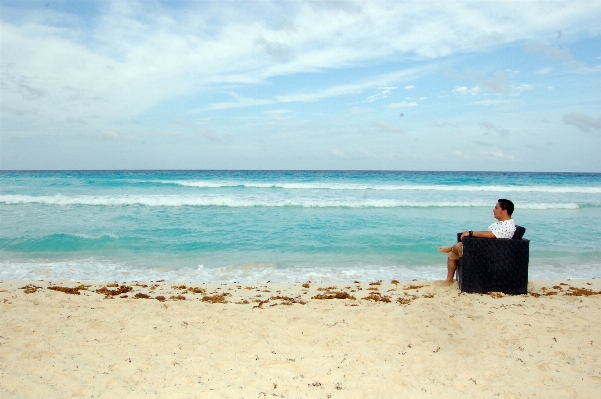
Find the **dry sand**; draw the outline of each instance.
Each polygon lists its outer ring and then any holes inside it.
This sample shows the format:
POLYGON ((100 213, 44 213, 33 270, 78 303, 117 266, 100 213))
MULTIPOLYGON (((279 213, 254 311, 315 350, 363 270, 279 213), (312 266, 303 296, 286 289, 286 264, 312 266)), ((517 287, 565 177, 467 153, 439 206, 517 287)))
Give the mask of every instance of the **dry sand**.
POLYGON ((594 280, 535 281, 530 284, 530 295, 517 296, 459 294, 456 286, 445 287, 432 282, 313 284, 307 289, 298 284, 246 284, 118 283, 133 288, 107 287, 99 283, 83 283, 89 286, 78 295, 52 290, 48 286, 77 287, 76 282, 20 281, 0 281, 0 398, 249 398, 419 398, 423 397, 450 398, 601 398, 601 295, 568 296, 601 291, 601 280, 594 280), (353 296, 357 299, 310 299, 318 295, 353 296), (166 300, 134 298, 138 295, 164 296, 166 300), (390 302, 367 300, 369 293, 375 298, 389 297, 390 302), (182 295, 186 300, 168 299, 182 295))

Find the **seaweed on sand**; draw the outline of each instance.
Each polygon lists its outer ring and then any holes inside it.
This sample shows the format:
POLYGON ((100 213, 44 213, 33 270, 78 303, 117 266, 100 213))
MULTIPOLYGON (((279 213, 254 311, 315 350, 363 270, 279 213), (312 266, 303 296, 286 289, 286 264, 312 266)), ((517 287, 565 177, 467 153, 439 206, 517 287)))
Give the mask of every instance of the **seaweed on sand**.
POLYGON ((87 290, 89 286, 86 286, 82 284, 76 287, 67 287, 53 286, 49 286, 48 289, 63 292, 67 294, 81 295, 80 294, 79 290, 87 290))
POLYGON ((23 289, 25 294, 28 294, 38 292, 36 291, 43 288, 32 284, 29 284, 27 285, 18 289, 23 289))
POLYGON ((282 296, 278 295, 279 296, 272 296, 268 299, 271 300, 278 300, 282 301, 280 305, 291 305, 295 303, 301 304, 302 305, 306 304, 307 303, 300 298, 294 298, 286 296, 282 296))
POLYGON ((411 301, 412 301, 418 298, 417 296, 413 295, 409 295, 406 293, 405 292, 405 297, 401 297, 397 299, 397 302, 402 305, 407 305, 411 303, 411 301))
POLYGON ((216 303, 228 303, 228 301, 226 301, 225 297, 230 296, 232 295, 228 293, 221 293, 223 294, 210 295, 206 295, 201 299, 203 302, 216 303))
POLYGON ((198 287, 189 287, 187 290, 190 292, 197 294, 206 294, 206 290, 202 288, 198 287))
POLYGON ((586 296, 597 295, 601 295, 601 291, 596 292, 592 290, 584 288, 579 288, 571 286, 570 286, 568 290, 569 291, 564 294, 566 296, 586 296))
POLYGON ((134 287, 123 285, 119 286, 117 289, 113 290, 108 289, 107 287, 111 286, 112 287, 114 285, 108 285, 106 286, 96 290, 96 293, 103 294, 105 295, 105 298, 112 296, 115 296, 124 294, 132 291, 134 287))
POLYGON ((356 298, 347 292, 341 291, 343 292, 328 292, 324 294, 319 294, 312 297, 310 298, 313 299, 317 299, 321 300, 330 299, 347 299, 356 300, 356 298))
POLYGON ((367 297, 361 298, 364 300, 369 300, 377 302, 383 302, 387 303, 392 301, 391 300, 389 296, 382 295, 378 292, 370 292, 370 293, 367 297))
POLYGON ((337 287, 335 286, 330 286, 326 287, 321 287, 316 290, 318 291, 329 291, 337 289, 337 287))
MULTIPOLYGON (((279 296, 271 296, 269 299, 254 301, 259 303, 252 308, 263 308, 263 305, 271 301, 282 301, 279 303, 271 303, 270 307, 281 305, 285 305, 289 306, 297 303, 303 305, 307 303, 299 297, 295 298, 290 297, 286 296, 282 296, 278 295, 279 296)), ((235 302, 240 304, 247 303, 249 302, 248 301, 235 302)))

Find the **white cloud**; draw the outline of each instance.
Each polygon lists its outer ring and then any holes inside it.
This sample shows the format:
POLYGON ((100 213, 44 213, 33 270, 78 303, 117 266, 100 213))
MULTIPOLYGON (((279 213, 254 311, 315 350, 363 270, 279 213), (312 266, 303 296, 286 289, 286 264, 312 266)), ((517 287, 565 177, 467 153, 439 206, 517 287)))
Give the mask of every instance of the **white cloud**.
POLYGON ((477 87, 480 89, 491 92, 501 94, 505 94, 511 92, 508 83, 508 79, 506 73, 502 72, 497 72, 493 79, 489 79, 481 81, 477 87))
POLYGON ((360 115, 365 113, 369 111, 370 110, 369 108, 359 107, 356 106, 351 108, 350 113, 352 115, 360 115))
POLYGON ((542 43, 534 42, 536 43, 530 43, 526 46, 526 50, 532 53, 540 54, 548 58, 566 62, 570 62, 574 60, 572 55, 567 47, 560 48, 559 46, 555 45, 546 45, 542 43))
POLYGON ((381 121, 376 121, 375 124, 379 129, 384 131, 387 132, 396 133, 400 133, 402 132, 402 128, 400 127, 387 122, 381 121))
POLYGON ((378 157, 372 151, 362 148, 359 151, 359 158, 366 158, 371 159, 375 159, 378 157))
POLYGON ((464 86, 457 86, 453 91, 458 94, 465 95, 470 94, 474 96, 478 94, 481 90, 480 86, 476 86, 470 89, 468 87, 464 86))
POLYGON ((414 101, 413 102, 409 102, 403 101, 399 103, 391 103, 387 105, 387 108, 390 109, 395 109, 407 107, 414 107, 418 105, 418 103, 414 101))
POLYGON ((234 108, 246 107, 253 106, 266 105, 273 104, 273 101, 269 100, 255 99, 247 98, 243 98, 239 96, 234 96, 237 97, 237 101, 227 102, 223 102, 211 104, 207 109, 214 110, 220 110, 234 108))
POLYGON ((509 104, 515 102, 515 100, 506 100, 498 99, 496 100, 485 100, 481 101, 471 102, 471 104, 476 105, 482 105, 487 106, 500 105, 509 104))
POLYGON ((374 77, 357 82, 332 86, 318 91, 278 96, 277 100, 284 103, 293 102, 313 102, 327 98, 336 97, 349 94, 357 94, 374 87, 383 86, 387 84, 421 75, 433 69, 433 65, 428 65, 421 68, 412 68, 399 71, 374 77))
MULTIPOLYGON (((573 3, 567 9, 563 3, 544 3, 528 2, 510 8, 501 2, 438 2, 435 8, 429 3, 409 3, 399 7, 393 2, 349 2, 347 8, 329 7, 308 2, 254 2, 241 6, 237 3, 182 3, 179 8, 159 3, 110 1, 102 4, 100 15, 91 20, 86 17, 69 14, 55 14, 45 21, 33 10, 29 15, 26 9, 10 12, 11 17, 20 12, 18 23, 4 19, 1 26, 3 101, 33 118, 43 120, 51 115, 78 116, 97 123, 136 115, 161 102, 175 97, 203 91, 215 84, 256 84, 275 76, 323 71, 387 59, 394 55, 408 55, 423 59, 433 59, 459 53, 478 51, 498 45, 545 35, 556 26, 571 25, 578 20, 578 31, 585 32, 596 27, 601 13, 601 5, 593 2, 573 3)), ((311 101, 364 90, 351 84, 305 94, 282 96, 280 101, 311 101)), ((533 44, 530 49, 568 60, 566 49, 533 44)))
POLYGON ((575 112, 567 114, 563 116, 563 120, 566 124, 575 126, 579 129, 584 132, 588 132, 592 130, 601 131, 601 117, 597 118, 592 117, 587 115, 575 112))
POLYGON ((403 87, 407 90, 410 90, 414 88, 416 86, 410 85, 403 87))
POLYGON ((512 86, 512 91, 515 92, 520 93, 526 91, 528 91, 533 89, 533 85, 529 84, 522 84, 518 86, 512 86))
POLYGON ((348 159, 351 157, 338 148, 335 148, 331 150, 331 154, 335 157, 343 159, 348 159))
POLYGON ((470 75, 462 76, 460 77, 464 79, 477 80, 478 84, 471 88, 464 86, 457 86, 453 91, 458 94, 465 95, 471 95, 475 96, 481 94, 493 93, 497 95, 510 95, 519 96, 522 92, 533 89, 533 86, 529 84, 514 85, 510 85, 507 75, 515 76, 519 72, 510 70, 496 72, 492 78, 488 79, 484 79, 480 77, 477 79, 470 75))
POLYGON ((504 153, 503 151, 499 150, 494 150, 496 151, 482 153, 483 157, 492 161, 515 161, 518 159, 513 155, 504 153))
POLYGON ((367 102, 373 102, 379 99, 383 99, 387 98, 389 93, 398 88, 396 87, 381 87, 383 88, 378 88, 379 92, 369 97, 364 101, 367 102))
POLYGON ((509 133, 510 132, 506 129, 499 127, 492 123, 488 122, 483 122, 482 124, 487 130, 496 132, 502 136, 507 136, 509 133))
POLYGON ((221 139, 216 133, 214 130, 208 128, 204 128, 206 129, 203 129, 198 132, 201 136, 210 141, 221 141, 221 139))

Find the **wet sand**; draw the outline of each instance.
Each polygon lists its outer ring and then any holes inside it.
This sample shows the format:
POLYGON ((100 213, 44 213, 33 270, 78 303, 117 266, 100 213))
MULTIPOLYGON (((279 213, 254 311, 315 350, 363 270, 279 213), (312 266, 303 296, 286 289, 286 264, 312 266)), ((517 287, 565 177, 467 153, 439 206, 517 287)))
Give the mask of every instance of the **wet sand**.
POLYGON ((601 279, 584 280, 538 280, 530 283, 528 296, 460 294, 456 285, 448 287, 432 282, 357 282, 325 284, 219 284, 153 282, 99 283, 86 282, 0 281, 0 398, 268 398, 398 398, 402 397, 547 398, 595 398, 601 395, 601 279))

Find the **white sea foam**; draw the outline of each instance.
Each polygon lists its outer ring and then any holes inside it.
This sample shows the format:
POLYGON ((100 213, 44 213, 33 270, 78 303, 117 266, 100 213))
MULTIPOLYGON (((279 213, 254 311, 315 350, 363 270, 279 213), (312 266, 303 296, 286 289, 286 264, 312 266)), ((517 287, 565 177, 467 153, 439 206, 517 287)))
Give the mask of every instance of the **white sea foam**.
MULTIPOLYGON (((443 264, 435 265, 412 266, 402 265, 368 265, 343 267, 305 267, 279 268, 271 264, 248 264, 211 268, 200 267, 196 268, 143 268, 126 264, 89 258, 80 260, 47 262, 22 262, 6 261, 0 263, 0 280, 61 280, 84 281, 145 281, 158 280, 196 282, 229 282, 252 283, 272 281, 292 283, 309 281, 316 282, 339 282, 389 280, 396 279, 400 281, 422 280, 441 280, 446 272, 443 264)), ((529 278, 537 279, 574 278, 601 278, 601 264, 593 263, 556 266, 532 262, 529 268, 529 278)))
POLYGON ((429 280, 440 278, 442 271, 440 265, 415 267, 405 266, 362 266, 339 268, 341 267, 307 267, 279 268, 271 264, 248 264, 211 268, 200 267, 196 268, 144 268, 90 258, 86 259, 60 262, 0 262, 0 280, 30 280, 117 281, 147 281, 156 280, 202 282, 239 282, 243 283, 264 282, 336 282, 388 280, 396 279, 401 281, 420 280, 429 280))
POLYGON ((531 186, 493 185, 386 185, 364 184, 340 183, 298 183, 254 182, 208 181, 164 180, 159 183, 201 188, 223 188, 234 187, 257 188, 272 188, 306 190, 370 190, 393 191, 438 191, 461 192, 529 192, 552 193, 572 193, 595 194, 601 193, 601 187, 593 186, 555 186, 541 185, 531 186))
MULTIPOLYGON (((227 196, 192 196, 170 195, 134 195, 112 196, 68 196, 60 195, 50 196, 0 195, 0 202, 8 205, 29 204, 57 205, 62 206, 84 205, 89 206, 149 206, 163 207, 196 206, 251 207, 294 207, 317 208, 361 208, 430 207, 489 207, 491 203, 483 201, 412 201, 389 199, 310 199, 250 198, 227 196)), ((516 203, 516 208, 537 210, 552 209, 578 209, 581 205, 577 203, 516 203)))

